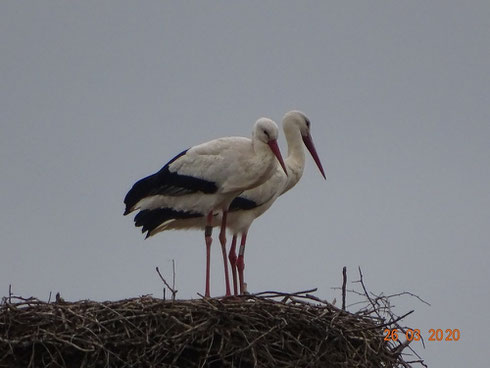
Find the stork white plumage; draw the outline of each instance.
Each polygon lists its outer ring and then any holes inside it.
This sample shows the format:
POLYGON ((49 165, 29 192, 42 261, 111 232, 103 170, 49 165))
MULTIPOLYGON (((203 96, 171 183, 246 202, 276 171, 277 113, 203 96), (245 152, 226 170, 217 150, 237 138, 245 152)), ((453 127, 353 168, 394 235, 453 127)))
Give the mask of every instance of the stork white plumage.
POLYGON ((136 226, 143 226, 143 231, 151 227, 149 213, 168 214, 163 223, 172 222, 172 218, 192 218, 197 214, 206 216, 205 229, 206 255, 206 283, 205 296, 210 297, 209 282, 211 237, 214 213, 221 210, 221 231, 219 236, 222 247, 225 271, 226 294, 230 295, 226 253, 226 232, 227 210, 233 199, 242 192, 262 184, 270 178, 276 167, 276 157, 286 174, 286 168, 277 144, 278 132, 277 126, 271 119, 261 118, 255 122, 252 139, 241 137, 228 137, 216 139, 193 147, 184 151, 172 159, 158 172, 135 183, 124 199, 126 205, 125 216, 135 210, 141 210, 135 217, 136 226))
MULTIPOLYGON (((245 191, 232 201, 228 212, 227 225, 233 236, 229 257, 231 265, 234 284, 234 293, 237 294, 237 269, 239 272, 241 294, 244 292, 243 272, 244 268, 244 253, 247 234, 252 222, 270 208, 276 199, 297 184, 303 173, 305 162, 303 142, 307 147, 324 178, 324 171, 315 149, 310 132, 310 122, 306 115, 299 111, 290 111, 283 117, 283 128, 288 145, 288 157, 285 159, 288 173, 287 177, 277 165, 268 181, 253 189, 245 191), (238 258, 236 254, 236 237, 241 234, 241 241, 238 258)), ((146 211, 137 214, 136 225, 143 227, 142 231, 147 231, 148 236, 152 236, 162 231, 176 229, 204 228, 205 224, 205 213, 195 213, 188 216, 163 208, 146 211)), ((212 222, 212 226, 219 226, 221 220, 219 213, 215 213, 212 222)))
POLYGON ((246 191, 232 201, 229 210, 227 222, 227 227, 233 235, 229 256, 232 272, 234 288, 234 294, 237 295, 237 270, 239 279, 240 293, 246 292, 244 280, 244 255, 247 233, 253 221, 269 209, 278 197, 286 192, 296 185, 302 176, 305 164, 304 144, 311 154, 322 175, 326 179, 322 165, 317 153, 310 133, 311 123, 304 113, 297 111, 289 111, 283 118, 283 128, 288 146, 288 155, 285 161, 288 173, 287 175, 277 168, 269 180, 262 185, 246 191), (236 252, 237 235, 241 235, 241 241, 237 258, 236 252))

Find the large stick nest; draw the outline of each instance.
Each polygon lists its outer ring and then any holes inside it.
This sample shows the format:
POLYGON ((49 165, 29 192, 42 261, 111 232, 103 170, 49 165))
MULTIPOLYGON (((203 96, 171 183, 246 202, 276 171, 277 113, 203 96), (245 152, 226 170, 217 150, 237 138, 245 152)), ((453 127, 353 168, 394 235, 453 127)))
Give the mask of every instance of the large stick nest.
POLYGON ((4 299, 0 306, 0 367, 409 367, 411 362, 404 362, 402 351, 409 345, 384 340, 384 328, 397 328, 399 318, 386 320, 380 317, 379 309, 365 308, 356 313, 349 313, 304 292, 292 294, 268 292, 260 294, 229 298, 168 301, 148 296, 112 302, 81 301, 77 302, 66 302, 59 298, 54 302, 43 302, 33 298, 25 299, 11 296, 4 299))

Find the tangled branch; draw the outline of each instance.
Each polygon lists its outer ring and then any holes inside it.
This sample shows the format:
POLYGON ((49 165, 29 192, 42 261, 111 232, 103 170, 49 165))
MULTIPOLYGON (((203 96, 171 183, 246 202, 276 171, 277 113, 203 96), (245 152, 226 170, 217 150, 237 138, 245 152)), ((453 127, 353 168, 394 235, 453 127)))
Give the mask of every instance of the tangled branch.
POLYGON ((11 295, 0 304, 0 366, 17 367, 49 366, 56 367, 155 367, 219 367, 224 366, 257 367, 410 367, 403 359, 403 350, 408 346, 384 341, 382 329, 386 326, 398 326, 399 319, 384 320, 374 300, 370 311, 364 309, 356 313, 349 313, 312 295, 314 289, 295 293, 285 293, 272 291, 232 298, 166 301, 148 296, 112 302, 81 301, 77 302, 43 302, 34 298, 23 298, 11 295))

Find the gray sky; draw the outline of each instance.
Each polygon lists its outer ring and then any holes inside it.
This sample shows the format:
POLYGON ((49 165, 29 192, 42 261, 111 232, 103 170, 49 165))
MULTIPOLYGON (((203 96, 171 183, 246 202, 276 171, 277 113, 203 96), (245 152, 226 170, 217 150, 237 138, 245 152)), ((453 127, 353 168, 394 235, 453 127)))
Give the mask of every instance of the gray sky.
MULTIPOLYGON (((486 1, 443 1, 257 2, 82 1, 2 1, 0 5, 0 203, 3 210, 0 214, 0 295, 7 295, 9 283, 17 294, 47 299, 50 291, 59 292, 67 299, 116 299, 148 294, 161 296, 162 285, 154 269, 158 265, 166 276, 171 276, 171 259, 176 261, 179 298, 193 298, 204 291, 204 244, 202 232, 167 232, 145 241, 130 217, 122 217, 124 195, 136 180, 154 172, 184 148, 221 136, 236 135, 250 136, 253 122, 262 115, 280 121, 286 110, 302 109, 312 121, 312 134, 329 179, 325 183, 309 156, 302 181, 253 225, 249 234, 245 270, 250 291, 277 290, 291 291, 319 287, 318 296, 331 300, 339 294, 330 288, 340 285, 342 265, 348 266, 350 280, 358 279, 357 266, 361 266, 369 290, 389 294, 408 290, 431 302, 431 308, 409 297, 394 301, 399 313, 417 309, 406 321, 427 339, 429 328, 461 329, 459 342, 427 342, 419 351, 432 367, 488 364, 481 354, 487 346, 489 292, 490 154, 490 3, 486 1)), ((222 266, 217 238, 212 251, 212 295, 224 294, 222 266)))

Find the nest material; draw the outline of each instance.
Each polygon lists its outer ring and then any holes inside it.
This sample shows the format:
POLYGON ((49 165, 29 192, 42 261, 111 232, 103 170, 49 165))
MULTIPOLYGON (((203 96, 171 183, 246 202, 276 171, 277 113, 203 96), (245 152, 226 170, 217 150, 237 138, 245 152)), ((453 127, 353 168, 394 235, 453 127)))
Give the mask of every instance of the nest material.
POLYGON ((354 314, 347 312, 307 294, 266 293, 231 298, 178 301, 166 301, 148 296, 112 302, 81 301, 77 302, 43 302, 36 299, 5 298, 0 306, 0 367, 252 367, 410 367, 403 359, 402 351, 407 345, 384 340, 383 329, 396 326, 396 321, 380 320, 378 311, 364 309, 354 314))

